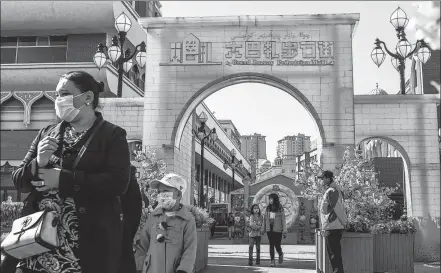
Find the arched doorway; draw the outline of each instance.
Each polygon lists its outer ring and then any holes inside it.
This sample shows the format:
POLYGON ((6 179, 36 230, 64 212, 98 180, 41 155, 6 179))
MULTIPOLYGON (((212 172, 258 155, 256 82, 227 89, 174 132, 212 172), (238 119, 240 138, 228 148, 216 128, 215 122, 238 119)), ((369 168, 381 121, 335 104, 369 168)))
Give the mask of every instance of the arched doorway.
MULTIPOLYGON (((406 209, 406 213, 411 212, 412 205, 411 190, 411 164, 409 156, 403 146, 395 140, 391 138, 383 136, 375 136, 365 138, 357 142, 357 150, 362 153, 364 158, 373 160, 376 170, 379 174, 379 183, 385 186, 394 187, 397 182, 399 190, 390 197, 398 203, 402 203, 406 209)), ((395 217, 399 217, 404 212, 400 207, 395 217)))
POLYGON ((184 128, 193 112, 199 104, 212 94, 226 87, 237 84, 244 83, 260 83, 275 87, 289 94, 302 104, 314 120, 318 128, 322 142, 322 143, 326 145, 326 136, 325 131, 318 113, 306 96, 300 91, 289 83, 274 76, 266 74, 248 72, 246 73, 239 73, 226 76, 211 82, 204 86, 189 99, 182 109, 176 120, 172 136, 176 148, 180 147, 183 131, 184 133, 184 128))

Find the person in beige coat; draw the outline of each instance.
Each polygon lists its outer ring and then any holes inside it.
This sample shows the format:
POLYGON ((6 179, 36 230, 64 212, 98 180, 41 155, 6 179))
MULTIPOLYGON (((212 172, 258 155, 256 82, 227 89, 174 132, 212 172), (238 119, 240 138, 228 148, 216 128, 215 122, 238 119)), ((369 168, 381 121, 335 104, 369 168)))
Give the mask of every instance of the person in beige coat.
POLYGON ((284 258, 283 252, 281 247, 282 237, 286 239, 287 233, 286 219, 283 206, 280 204, 279 197, 276 193, 269 194, 269 204, 266 209, 264 217, 264 224, 262 227, 262 233, 267 233, 269 243, 270 251, 270 256, 271 260, 270 267, 275 267, 275 257, 274 248, 277 251, 279 256, 278 263, 282 265, 284 258))
POLYGON ((153 181, 150 185, 151 188, 158 190, 158 205, 154 211, 150 214, 141 233, 140 240, 136 247, 135 258, 138 270, 144 273, 192 273, 196 259, 197 243, 197 236, 195 219, 186 207, 180 203, 182 195, 186 188, 186 181, 181 177, 175 174, 168 174, 163 179, 153 181))

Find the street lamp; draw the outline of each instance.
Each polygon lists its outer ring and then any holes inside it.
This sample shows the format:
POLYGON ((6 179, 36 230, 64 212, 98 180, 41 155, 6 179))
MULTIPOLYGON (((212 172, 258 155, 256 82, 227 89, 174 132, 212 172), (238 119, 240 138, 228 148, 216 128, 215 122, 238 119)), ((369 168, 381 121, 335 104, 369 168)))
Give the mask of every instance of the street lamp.
POLYGON ((226 171, 228 167, 231 167, 232 171, 232 184, 234 187, 235 178, 234 180, 236 168, 237 169, 242 168, 243 166, 242 160, 237 160, 236 155, 236 150, 233 148, 230 152, 231 158, 231 162, 225 161, 223 166, 226 171))
POLYGON ((128 73, 134 64, 132 58, 136 55, 135 60, 142 69, 146 64, 147 58, 145 41, 135 47, 135 50, 132 55, 130 49, 127 48, 123 56, 123 48, 127 33, 130 29, 132 24, 130 18, 123 13, 115 19, 115 27, 118 32, 118 37, 114 36, 112 39, 112 45, 108 48, 100 42, 97 47, 98 49, 93 58, 95 64, 98 69, 100 69, 106 64, 108 59, 114 64, 117 64, 118 68, 118 82, 117 97, 122 97, 122 86, 123 72, 128 73), (104 50, 105 48, 107 52, 107 55, 104 50))
MULTIPOLYGON (((204 191, 204 151, 205 141, 208 139, 215 141, 217 140, 217 135, 216 130, 215 128, 211 129, 207 134, 207 130, 206 123, 208 119, 207 115, 205 112, 201 112, 201 113, 198 118, 201 124, 197 129, 197 132, 193 130, 193 133, 200 139, 201 143, 201 153, 200 158, 201 162, 200 175, 200 181, 199 206, 203 208, 205 208, 204 201, 204 195, 203 197, 204 191)), ((208 189, 207 191, 207 198, 208 196, 208 189)))
POLYGON ((395 53, 393 53, 387 48, 385 43, 377 38, 375 42, 375 47, 371 53, 371 57, 374 63, 379 67, 381 66, 386 56, 381 45, 383 45, 384 49, 392 58, 391 62, 394 67, 400 74, 400 88, 401 94, 405 94, 405 60, 414 56, 424 64, 428 61, 431 55, 431 51, 426 43, 422 40, 417 40, 414 49, 407 39, 404 31, 409 21, 405 12, 399 7, 392 13, 390 20, 396 31, 399 40, 395 48, 395 53))

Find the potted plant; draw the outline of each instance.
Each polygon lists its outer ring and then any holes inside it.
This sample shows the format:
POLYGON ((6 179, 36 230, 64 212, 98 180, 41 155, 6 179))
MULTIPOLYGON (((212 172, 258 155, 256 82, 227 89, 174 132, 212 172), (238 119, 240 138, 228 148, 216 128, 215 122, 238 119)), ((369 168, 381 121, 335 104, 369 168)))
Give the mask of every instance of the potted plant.
POLYGON ((188 206, 189 211, 191 212, 194 217, 196 221, 197 233, 197 251, 195 264, 194 268, 195 272, 198 272, 206 267, 208 262, 208 244, 210 235, 209 228, 213 223, 214 219, 209 217, 208 213, 204 209, 194 206, 188 206))
MULTIPOLYGON (((347 148, 344 154, 343 163, 337 167, 338 173, 333 179, 341 188, 348 218, 348 225, 341 241, 342 247, 342 254, 345 271, 354 273, 363 272, 373 272, 373 236, 371 233, 371 227, 377 223, 392 220, 394 202, 388 197, 395 189, 380 187, 375 173, 371 161, 362 159, 361 155, 352 153, 350 148, 347 148)), ((302 189, 303 197, 318 201, 320 205, 322 195, 326 189, 320 180, 318 182, 317 175, 323 170, 316 164, 312 164, 311 168, 306 168, 302 175, 298 178, 297 183, 302 189)), ((317 272, 332 272, 327 252, 323 231, 317 230, 316 234, 317 272)))
POLYGON ((23 202, 12 202, 12 198, 8 196, 8 200, 1 203, 0 219, 1 221, 1 234, 6 233, 10 231, 11 230, 13 221, 19 218, 20 218, 20 214, 23 207, 23 202))
POLYGON ((414 273, 414 236, 416 229, 412 222, 404 219, 402 220, 394 220, 376 224, 372 226, 371 231, 373 235, 373 250, 374 272, 385 272, 414 273))

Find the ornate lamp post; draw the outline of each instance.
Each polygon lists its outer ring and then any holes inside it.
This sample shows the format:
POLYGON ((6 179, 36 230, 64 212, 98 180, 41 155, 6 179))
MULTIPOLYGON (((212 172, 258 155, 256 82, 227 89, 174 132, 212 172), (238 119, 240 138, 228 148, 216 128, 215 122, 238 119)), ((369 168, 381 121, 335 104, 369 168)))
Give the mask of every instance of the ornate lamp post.
POLYGON ((147 60, 146 47, 145 41, 135 47, 135 51, 131 55, 130 49, 126 49, 124 56, 123 55, 124 50, 123 48, 126 38, 127 32, 130 30, 132 23, 129 18, 123 13, 115 19, 115 27, 118 32, 118 37, 114 36, 112 39, 112 45, 108 48, 100 42, 97 47, 98 49, 93 58, 95 64, 98 69, 101 69, 107 62, 109 58, 114 65, 117 64, 118 68, 118 82, 117 97, 122 97, 122 86, 123 72, 128 73, 134 64, 132 58, 136 55, 135 59, 142 69, 145 65, 147 60), (107 55, 104 50, 105 48, 107 52, 107 55))
POLYGON ((232 185, 234 185, 235 179, 234 180, 236 168, 237 169, 242 168, 243 166, 242 160, 237 160, 236 155, 236 150, 233 148, 230 152, 231 158, 231 162, 225 161, 223 166, 226 171, 228 167, 231 167, 232 171, 232 185))
MULTIPOLYGON (((207 133, 206 121, 208 120, 207 114, 205 112, 201 112, 201 113, 198 118, 201 123, 201 125, 197 128, 197 132, 193 130, 193 133, 198 136, 201 142, 201 152, 200 159, 201 163, 200 174, 200 185, 199 202, 199 206, 203 208, 205 208, 204 199, 204 151, 205 141, 208 139, 215 141, 217 140, 217 136, 216 129, 214 128, 212 129, 207 133)), ((207 191, 207 199, 208 197, 208 189, 207 191)))
POLYGON ((384 61, 386 56, 382 47, 383 44, 385 51, 392 57, 391 62, 394 67, 400 74, 400 91, 403 96, 405 93, 405 62, 407 58, 411 58, 415 54, 418 59, 424 64, 427 62, 431 55, 431 51, 426 43, 422 40, 418 40, 414 48, 412 50, 412 46, 407 39, 404 31, 409 21, 405 12, 399 7, 392 13, 390 20, 396 31, 399 40, 395 48, 395 53, 393 53, 387 48, 385 43, 377 38, 375 42, 375 47, 371 53, 371 57, 374 63, 379 67, 384 61))

